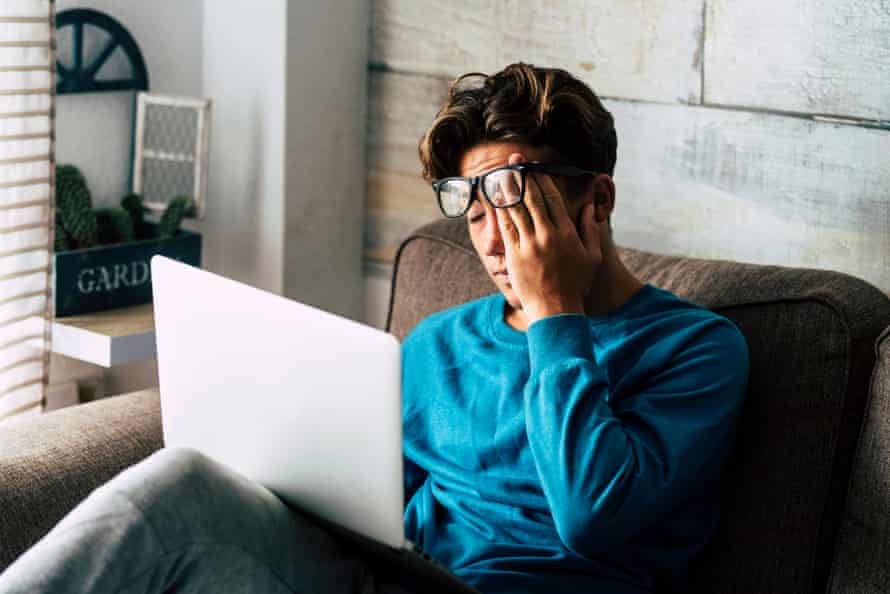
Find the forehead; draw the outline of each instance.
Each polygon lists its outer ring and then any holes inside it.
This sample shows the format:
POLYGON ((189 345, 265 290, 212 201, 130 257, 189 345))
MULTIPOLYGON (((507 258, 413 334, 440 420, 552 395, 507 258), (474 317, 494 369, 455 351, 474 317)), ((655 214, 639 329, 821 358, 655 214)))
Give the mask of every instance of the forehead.
POLYGON ((499 166, 506 165, 511 154, 520 153, 526 161, 544 161, 553 159, 556 152, 547 147, 534 146, 513 142, 492 142, 476 145, 464 152, 459 165, 460 169, 459 176, 472 177, 499 166))

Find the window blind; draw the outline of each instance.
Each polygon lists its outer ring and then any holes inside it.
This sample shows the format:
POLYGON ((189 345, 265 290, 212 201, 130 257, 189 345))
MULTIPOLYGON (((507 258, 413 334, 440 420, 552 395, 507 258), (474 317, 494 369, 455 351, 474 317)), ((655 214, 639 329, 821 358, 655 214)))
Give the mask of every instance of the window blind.
POLYGON ((55 59, 53 45, 54 5, 48 0, 1 0, 0 5, 0 423, 25 414, 36 414, 42 411, 48 381, 51 320, 51 252, 54 216, 53 93, 55 74, 55 59))

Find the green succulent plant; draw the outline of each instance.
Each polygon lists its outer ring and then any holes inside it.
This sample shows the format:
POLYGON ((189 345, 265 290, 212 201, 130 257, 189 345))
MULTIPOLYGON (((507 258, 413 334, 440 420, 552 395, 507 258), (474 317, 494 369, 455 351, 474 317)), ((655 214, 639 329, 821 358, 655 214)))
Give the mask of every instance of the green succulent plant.
POLYGON ((134 192, 123 197, 121 201, 121 208, 128 213, 131 219, 133 227, 133 232, 135 237, 144 237, 146 234, 146 225, 144 216, 148 209, 143 204, 142 197, 134 192))
MULTIPOLYGON (((92 247, 98 244, 120 243, 149 238, 149 224, 144 218, 149 209, 144 206, 141 196, 131 193, 121 199, 120 207, 93 210, 91 197, 84 176, 74 165, 57 165, 56 170, 56 219, 54 247, 56 252, 92 247), (99 222, 100 217, 103 222, 100 229, 99 222)), ((195 215, 195 204, 191 198, 183 195, 175 198, 169 202, 157 226, 157 237, 161 239, 171 238, 175 236, 184 217, 195 215)))
POLYGON ((175 236, 183 219, 194 212, 194 205, 192 199, 188 196, 183 196, 176 197, 169 202, 162 216, 158 225, 158 235, 160 239, 170 238, 175 236))
POLYGON ((56 169, 56 187, 57 227, 61 226, 70 246, 73 247, 88 247, 97 244, 97 223, 96 216, 92 209, 92 198, 85 179, 79 170, 73 165, 58 165, 56 169))
POLYGON ((67 232, 61 222, 61 215, 57 209, 55 217, 56 225, 55 223, 54 244, 54 250, 57 252, 67 251, 71 249, 70 243, 70 238, 67 232))
POLYGON ((135 237, 134 230, 134 222, 130 213, 122 208, 113 208, 108 211, 111 223, 114 230, 114 234, 117 242, 126 242, 133 241, 135 237))

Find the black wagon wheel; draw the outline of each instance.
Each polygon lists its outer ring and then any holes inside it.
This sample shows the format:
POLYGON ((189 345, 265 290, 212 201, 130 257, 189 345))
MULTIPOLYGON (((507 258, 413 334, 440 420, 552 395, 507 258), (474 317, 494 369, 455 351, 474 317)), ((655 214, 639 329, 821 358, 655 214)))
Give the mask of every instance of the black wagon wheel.
POLYGON ((60 30, 66 27, 72 27, 72 63, 69 68, 57 61, 57 94, 83 93, 107 91, 148 90, 148 74, 143 57, 136 42, 124 26, 109 15, 92 9, 78 8, 59 12, 56 16, 56 29, 60 30), (118 47, 122 49, 131 66, 131 78, 106 80, 97 80, 96 75, 118 47), (84 30, 87 25, 105 32, 109 38, 104 47, 89 64, 84 64, 84 30))

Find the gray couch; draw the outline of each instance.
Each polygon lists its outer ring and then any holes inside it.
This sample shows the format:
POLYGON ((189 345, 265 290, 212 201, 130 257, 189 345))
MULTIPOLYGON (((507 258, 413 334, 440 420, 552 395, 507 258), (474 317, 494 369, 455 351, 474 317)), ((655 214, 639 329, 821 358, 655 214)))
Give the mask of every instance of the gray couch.
MULTIPOLYGON (((867 593, 887 592, 890 577, 890 298, 869 284, 841 273, 681 258, 622 249, 622 258, 639 277, 725 315, 737 324, 749 342, 751 375, 737 442, 722 481, 723 516, 715 538, 693 565, 693 591, 713 593, 867 593)), ((0 431, 0 569, 36 540, 91 489, 162 445, 156 389, 54 412, 0 431)), ((400 338, 429 313, 494 291, 472 249, 462 222, 441 221, 420 229, 402 244, 396 263, 388 326, 400 338)))

